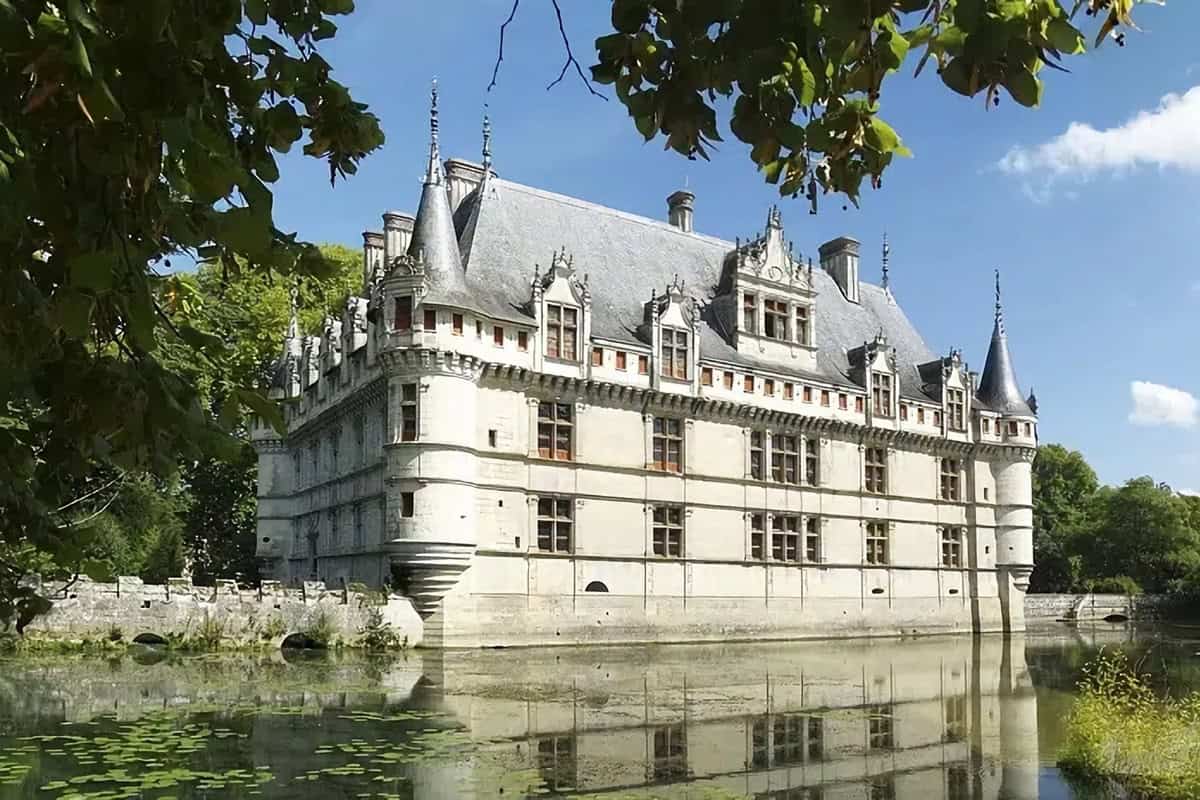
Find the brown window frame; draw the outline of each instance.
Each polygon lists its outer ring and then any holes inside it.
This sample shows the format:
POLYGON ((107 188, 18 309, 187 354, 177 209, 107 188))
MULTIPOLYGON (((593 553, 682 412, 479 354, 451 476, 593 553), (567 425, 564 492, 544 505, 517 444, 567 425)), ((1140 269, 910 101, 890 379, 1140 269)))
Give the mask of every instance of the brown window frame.
POLYGON ((604 354, 604 349, 601 347, 593 347, 591 351, 591 365, 596 367, 603 366, 604 354))
POLYGON ((652 553, 658 556, 672 558, 682 558, 684 550, 684 510, 682 505, 658 505, 653 508, 652 522, 652 553))
POLYGON ((779 341, 788 341, 789 318, 790 314, 787 301, 765 298, 763 304, 764 337, 779 341))
POLYGON ((831 407, 831 392, 822 389, 820 397, 820 406, 827 408, 831 407))
POLYGON ((838 410, 848 410, 848 395, 845 393, 838 393, 838 410))
POLYGON ((884 522, 873 521, 865 523, 865 564, 872 566, 887 566, 890 562, 890 541, 888 523, 884 522))
POLYGON ((942 500, 957 502, 961 499, 961 460, 951 458, 941 458, 940 463, 940 495, 942 500))
POLYGON ((808 386, 803 386, 802 391, 802 398, 803 402, 808 403, 813 403, 813 392, 812 387, 808 386))
POLYGON ((855 413, 864 413, 864 398, 861 396, 855 396, 855 413))
POLYGON ((574 406, 570 403, 550 400, 538 402, 537 443, 539 457, 559 461, 574 461, 574 406), (565 449, 558 445, 565 443, 565 449))
POLYGON ((615 369, 622 371, 627 371, 627 353, 624 351, 615 351, 615 369))
POLYGON ((401 441, 406 442, 417 441, 419 434, 419 383, 407 383, 401 385, 400 403, 401 441))
POLYGON ((864 453, 864 488, 867 493, 882 495, 887 494, 888 485, 887 480, 887 448, 875 447, 866 447, 864 453))
POLYGON ((701 385, 711 387, 713 384, 713 372, 711 368, 705 367, 701 369, 701 385))
POLYGON ((726 390, 732 391, 734 384, 734 373, 730 371, 723 371, 723 385, 726 390))
POLYGON ((965 393, 962 389, 948 388, 946 392, 947 396, 947 411, 949 428, 956 431, 966 431, 966 406, 965 393))
POLYGON ((901 421, 907 421, 909 415, 908 410, 908 406, 905 404, 901 404, 899 408, 899 415, 901 421))
POLYGON ((452 335, 462 336, 464 332, 464 315, 460 313, 452 313, 452 335))
POLYGON ((771 477, 774 482, 790 485, 801 485, 800 457, 801 446, 801 437, 793 434, 777 434, 772 437, 771 460, 771 477))
POLYGON ((893 396, 893 383, 891 374, 875 372, 873 376, 872 389, 872 400, 873 406, 872 411, 873 415, 889 418, 893 416, 892 406, 893 396))
POLYGON ((682 473, 684 462, 684 431, 683 420, 678 418, 654 416, 652 423, 652 468, 663 472, 682 473))
POLYGON ((680 329, 668 328, 662 328, 660 349, 661 357, 660 375, 671 379, 684 380, 689 379, 689 351, 691 338, 689 333, 680 329))
POLYGON ((917 413, 917 424, 925 424, 925 409, 918 406, 917 413))
POLYGON ((413 296, 405 295, 394 298, 394 313, 393 330, 398 331, 406 331, 412 329, 413 317, 413 296))
POLYGON ((523 352, 528 350, 528 332, 524 331, 517 331, 517 349, 523 352))
POLYGON ((786 400, 792 400, 794 397, 794 384, 786 381, 783 385, 783 398, 786 400))
POLYGON ((557 553, 573 553, 574 535, 574 499, 552 495, 551 497, 537 497, 537 531, 535 544, 537 551, 557 553))
POLYGON ((648 356, 644 355, 638 355, 638 374, 643 375, 647 375, 649 371, 648 356))
POLYGON ((745 375, 743 379, 743 391, 746 393, 753 393, 755 388, 755 380, 753 376, 749 375, 745 375))
POLYGON ((504 328, 501 326, 493 326, 493 344, 497 347, 504 347, 504 328))
POLYGON ((577 361, 579 352, 578 331, 578 308, 570 305, 551 303, 546 303, 546 334, 545 357, 567 361, 577 361))
POLYGON ((437 325, 437 313, 436 309, 428 308, 423 311, 423 329, 427 331, 436 331, 437 325))
POLYGON ((775 383, 773 379, 766 378, 763 382, 764 389, 763 394, 768 397, 773 397, 775 392, 775 383))

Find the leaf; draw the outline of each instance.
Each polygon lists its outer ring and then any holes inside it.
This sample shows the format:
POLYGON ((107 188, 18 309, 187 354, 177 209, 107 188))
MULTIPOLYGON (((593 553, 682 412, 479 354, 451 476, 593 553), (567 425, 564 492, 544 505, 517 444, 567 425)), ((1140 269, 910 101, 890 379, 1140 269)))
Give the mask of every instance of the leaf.
POLYGON ((69 336, 80 338, 90 337, 91 333, 91 316, 95 301, 91 296, 69 289, 65 289, 56 294, 54 302, 54 317, 58 327, 69 336))
POLYGON ((805 58, 797 58, 791 78, 793 90, 796 95, 797 101, 801 106, 810 106, 814 102, 816 90, 816 79, 805 58))
POLYGON ((265 25, 267 21, 267 4, 266 0, 246 0, 245 7, 245 12, 248 19, 256 25, 265 25))
POLYGON ((107 290, 112 287, 114 269, 117 265, 115 256, 110 252, 92 252, 73 257, 68 260, 71 285, 80 288, 94 290, 107 290))
POLYGON ((941 72, 941 77, 944 84, 954 91, 968 97, 972 96, 970 70, 964 58, 954 58, 941 72))
POLYGON ((1084 52, 1085 48, 1084 39, 1082 33, 1064 19, 1057 18, 1050 21, 1047 27, 1047 37, 1054 48, 1062 53, 1072 55, 1084 52))
POLYGON ((240 401, 270 425, 279 435, 286 435, 287 429, 279 404, 268 399, 255 390, 241 388, 234 391, 240 401))
POLYGON ((1043 84, 1033 73, 1023 68, 1009 73, 1005 85, 1014 100, 1025 107, 1035 107, 1039 105, 1042 96, 1043 84))
POLYGON ((873 116, 865 132, 866 141, 876 150, 882 153, 896 153, 909 157, 912 153, 902 145, 899 135, 889 124, 877 116, 873 116))
POLYGON ((72 52, 75 62, 83 74, 89 78, 93 77, 93 73, 91 61, 79 30, 77 28, 72 31, 72 52))
POLYGON ((180 337, 190 346, 198 350, 216 354, 225 354, 228 349, 225 343, 220 337, 201 330, 189 324, 184 323, 177 326, 180 337))
POLYGON ((222 240, 237 253, 249 256, 260 254, 267 250, 270 246, 272 235, 272 229, 269 216, 265 217, 257 215, 249 208, 232 208, 219 216, 220 235, 222 240))

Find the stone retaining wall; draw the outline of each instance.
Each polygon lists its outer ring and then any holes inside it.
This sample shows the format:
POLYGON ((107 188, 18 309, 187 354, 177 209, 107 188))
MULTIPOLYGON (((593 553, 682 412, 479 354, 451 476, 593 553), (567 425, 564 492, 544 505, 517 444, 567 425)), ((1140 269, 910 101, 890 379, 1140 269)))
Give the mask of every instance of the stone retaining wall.
POLYGON ((359 641, 373 611, 412 647, 420 643, 422 625, 408 598, 328 589, 323 582, 305 582, 297 588, 285 588, 276 581, 263 581, 261 587, 247 590, 231 580, 219 580, 211 587, 193 585, 190 579, 170 579, 163 585, 144 584, 139 578, 121 577, 114 583, 99 583, 82 577, 73 583, 27 581, 53 602, 52 610, 29 625, 25 634, 36 637, 72 640, 115 638, 118 633, 125 642, 137 639, 184 639, 216 635, 229 644, 265 643, 278 646, 289 636, 324 627, 335 640, 351 646, 359 641))
POLYGON ((1155 617, 1157 609, 1163 604, 1165 598, 1153 595, 1090 594, 1028 594, 1025 598, 1025 615, 1027 624, 1054 622, 1062 620, 1102 620, 1114 614, 1129 619, 1143 619, 1155 617))

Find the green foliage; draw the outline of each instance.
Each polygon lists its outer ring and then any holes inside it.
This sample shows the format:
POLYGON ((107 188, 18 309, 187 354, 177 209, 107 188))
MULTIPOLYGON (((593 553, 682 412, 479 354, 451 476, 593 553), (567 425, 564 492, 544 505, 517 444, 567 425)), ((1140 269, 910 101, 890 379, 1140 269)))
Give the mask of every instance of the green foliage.
POLYGON ((1115 782, 1135 797, 1180 800, 1200 796, 1200 691, 1179 699, 1159 697, 1153 689, 1148 677, 1140 673, 1123 652, 1117 651, 1099 657, 1086 667, 1076 700, 1067 723, 1067 737, 1058 761, 1064 770, 1085 780, 1115 782))
POLYGON ((1078 583, 1080 566, 1073 552, 1073 537, 1085 529, 1089 502, 1099 487, 1098 478, 1080 452, 1069 450, 1056 443, 1039 447, 1032 471, 1035 569, 1031 578, 1031 590, 1037 592, 1069 592, 1078 583))
POLYGON ((331 617, 325 609, 320 609, 309 618, 300 633, 306 638, 312 647, 321 648, 330 647, 337 643, 337 630, 336 625, 331 617))
MULTIPOLYGON (((66 571, 85 568, 83 546, 93 534, 72 504, 118 474, 172 475, 180 464, 236 452, 241 413, 214 414, 199 385, 177 365, 221 358, 226 344, 189 320, 195 286, 169 271, 171 256, 184 252, 218 265, 228 274, 324 275, 335 269, 316 249, 274 225, 270 185, 280 177, 275 157, 302 141, 304 153, 327 161, 331 179, 354 172, 358 161, 383 143, 377 120, 336 81, 317 47, 337 31, 332 17, 352 10, 352 2, 228 0, 206 3, 4 0, 0 4, 0 364, 0 540, 9 548, 47 553, 66 571)), ((0 618, 25 617, 36 598, 17 589, 21 565, 0 563, 0 618)), ((226 395, 257 408, 266 404, 249 381, 226 395)))
POLYGON ((947 88, 967 96, 983 95, 987 104, 999 104, 1001 88, 1021 106, 1039 106, 1043 92, 1042 69, 1085 51, 1085 35, 1075 24, 1081 10, 1096 21, 1095 45, 1133 25, 1131 11, 1140 0, 1102 0, 1003 2, 992 0, 887 0, 872 2, 765 0, 758 2, 678 2, 674 0, 613 0, 613 33, 597 38, 598 63, 591 69, 594 81, 612 85, 644 138, 665 137, 665 146, 691 158, 704 157, 720 137, 717 108, 733 100, 729 126, 735 137, 751 145, 751 157, 769 182, 778 184, 782 195, 808 194, 815 211, 817 190, 843 193, 856 203, 864 177, 876 188, 894 156, 910 155, 897 132, 879 115, 885 79, 913 60, 917 75, 931 62, 947 88))
POLYGON ((384 619, 381 611, 377 607, 373 607, 368 613, 368 617, 360 631, 359 647, 370 652, 379 652, 391 650, 402 649, 407 646, 407 637, 402 635, 388 622, 384 619))

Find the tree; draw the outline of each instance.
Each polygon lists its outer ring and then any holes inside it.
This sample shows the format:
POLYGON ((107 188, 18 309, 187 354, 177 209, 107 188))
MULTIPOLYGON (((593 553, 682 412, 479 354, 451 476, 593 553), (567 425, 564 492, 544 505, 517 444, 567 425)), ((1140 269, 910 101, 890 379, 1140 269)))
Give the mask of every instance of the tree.
MULTIPOLYGON (((71 570, 82 567, 82 544, 90 535, 73 501, 103 488, 110 472, 168 475, 180 464, 237 450, 230 432, 240 426, 243 406, 276 421, 278 411, 250 386, 229 387, 220 416, 211 415, 194 385, 162 362, 164 342, 189 349, 195 362, 222 354, 222 341, 174 318, 189 300, 183 281, 165 273, 176 253, 197 255, 233 274, 320 275, 331 267, 315 248, 273 224, 271 184, 279 178, 275 157, 306 137, 304 153, 327 161, 331 181, 354 172, 358 162, 384 141, 376 118, 335 79, 317 47, 337 32, 333 17, 353 10, 353 0, 213 0, 204 3, 0 0, 0 365, 0 553, 40 551, 71 570)), ((46 604, 17 585, 20 565, 0 562, 0 620, 26 621, 46 604)))
POLYGON ((1030 580, 1030 590, 1036 592, 1068 592, 1075 588, 1079 570, 1078 559, 1074 554, 1072 539, 1086 529, 1090 503, 1099 486, 1098 478, 1081 453, 1067 449, 1057 443, 1039 447, 1032 469, 1034 546, 1035 568, 1030 580))
MULTIPOLYGON (((784 196, 806 192, 815 210, 818 187, 825 192, 840 192, 856 203, 864 177, 876 188, 893 157, 910 155, 897 132, 880 115, 885 79, 915 59, 917 74, 930 65, 952 91, 998 104, 1002 88, 1020 106, 1038 106, 1043 94, 1042 68, 1062 69, 1061 60, 1086 50, 1077 12, 1094 19, 1096 47, 1109 36, 1124 44, 1122 29, 1133 26, 1131 13, 1140 0, 1022 0, 1016 3, 993 0, 747 0, 740 2, 657 0, 613 0, 613 32, 596 40, 599 63, 591 69, 597 83, 611 84, 647 142, 662 134, 666 147, 691 158, 705 157, 714 142, 719 142, 718 109, 733 100, 729 128, 738 139, 752 146, 751 159, 784 196)), ((574 60, 569 50, 563 74, 574 60)))

